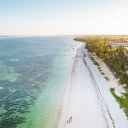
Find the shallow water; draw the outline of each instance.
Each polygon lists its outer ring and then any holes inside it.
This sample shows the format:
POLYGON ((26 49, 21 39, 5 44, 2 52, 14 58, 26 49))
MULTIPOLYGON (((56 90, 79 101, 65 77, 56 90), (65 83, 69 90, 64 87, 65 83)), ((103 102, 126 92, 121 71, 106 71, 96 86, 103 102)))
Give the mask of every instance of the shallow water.
POLYGON ((60 112, 61 105, 65 89, 68 82, 72 65, 73 56, 76 48, 81 45, 81 43, 73 41, 73 37, 20 37, 16 38, 1 38, 0 41, 0 128, 42 128, 52 128, 56 127, 60 112))

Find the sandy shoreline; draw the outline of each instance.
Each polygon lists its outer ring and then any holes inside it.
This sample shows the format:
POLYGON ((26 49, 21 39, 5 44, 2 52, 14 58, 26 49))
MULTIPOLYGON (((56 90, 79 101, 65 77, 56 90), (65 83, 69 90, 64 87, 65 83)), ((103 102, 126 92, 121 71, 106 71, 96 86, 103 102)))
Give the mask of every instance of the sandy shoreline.
POLYGON ((78 52, 78 50, 80 50, 85 47, 85 46, 84 42, 79 48, 77 48, 74 54, 73 62, 71 71, 70 75, 71 73, 69 80, 68 85, 67 85, 63 100, 62 106, 61 110, 60 119, 58 123, 58 128, 65 128, 65 124, 67 123, 67 120, 64 120, 69 116, 67 115, 68 111, 69 107, 68 109, 69 106, 68 105, 70 101, 69 102, 70 93, 70 89, 71 85, 70 87, 72 81, 71 76, 72 78, 72 73, 73 73, 75 69, 74 69, 76 61, 75 63, 75 59, 76 55, 78 52))
POLYGON ((118 104, 115 100, 113 96, 111 94, 109 90, 109 86, 105 79, 104 78, 100 73, 98 69, 93 63, 88 56, 84 57, 84 53, 88 54, 86 50, 82 48, 84 48, 84 43, 81 47, 76 50, 76 53, 73 61, 73 65, 72 69, 69 83, 66 89, 65 94, 63 100, 63 104, 62 106, 60 118, 58 124, 58 128, 86 128, 84 127, 91 128, 95 128, 93 127, 100 128, 107 128, 105 127, 114 128, 122 128, 120 127, 127 128, 128 126, 128 121, 122 109, 120 109, 118 104), (68 123, 67 122, 68 119, 68 122, 71 115, 73 117, 72 122, 68 123))

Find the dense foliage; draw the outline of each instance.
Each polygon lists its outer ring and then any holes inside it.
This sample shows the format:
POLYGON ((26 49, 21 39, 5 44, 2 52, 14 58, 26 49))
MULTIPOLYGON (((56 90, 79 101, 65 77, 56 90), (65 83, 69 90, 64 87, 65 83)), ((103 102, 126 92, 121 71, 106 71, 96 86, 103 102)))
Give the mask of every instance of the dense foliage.
POLYGON ((123 93, 121 97, 120 97, 115 94, 115 90, 116 89, 112 88, 110 90, 113 95, 116 99, 116 100, 120 105, 121 109, 122 107, 124 111, 125 112, 127 117, 128 117, 128 93, 124 94, 123 93))
MULTIPOLYGON (((86 36, 82 37, 79 37, 75 38, 75 40, 80 41, 86 42, 86 48, 87 48, 89 52, 94 53, 101 59, 109 66, 111 71, 115 72, 115 76, 120 78, 120 84, 127 84, 128 87, 128 76, 127 72, 128 68, 128 57, 123 53, 128 53, 128 50, 124 48, 121 45, 120 47, 116 49, 116 48, 111 46, 109 42, 109 40, 114 40, 112 37, 106 36, 86 36)), ((121 40, 124 40, 122 37, 121 40)), ((115 41, 116 40, 118 39, 115 39, 115 41)))

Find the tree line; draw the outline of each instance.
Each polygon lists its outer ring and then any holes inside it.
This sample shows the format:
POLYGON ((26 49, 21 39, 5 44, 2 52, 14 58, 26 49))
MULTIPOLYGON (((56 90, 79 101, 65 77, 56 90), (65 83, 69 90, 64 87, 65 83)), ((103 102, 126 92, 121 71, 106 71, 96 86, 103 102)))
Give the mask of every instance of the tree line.
MULTIPOLYGON (((123 53, 128 53, 128 50, 122 46, 121 46, 117 48, 113 47, 109 42, 111 40, 115 40, 111 37, 107 36, 103 37, 105 36, 84 36, 82 37, 78 37, 74 39, 77 41, 87 42, 86 43, 86 47, 88 50, 88 52, 94 53, 108 65, 110 69, 115 75, 115 77, 120 78, 119 82, 121 83, 119 84, 127 84, 128 87, 128 73, 127 75, 128 67, 128 57, 123 53)), ((122 38, 121 39, 122 41, 122 38)))

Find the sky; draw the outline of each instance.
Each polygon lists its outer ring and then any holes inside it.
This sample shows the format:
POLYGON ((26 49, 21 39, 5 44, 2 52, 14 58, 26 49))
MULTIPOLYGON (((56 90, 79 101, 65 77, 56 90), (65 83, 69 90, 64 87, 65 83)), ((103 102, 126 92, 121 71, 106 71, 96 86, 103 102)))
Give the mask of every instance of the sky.
POLYGON ((38 36, 45 35, 78 35, 101 34, 128 34, 128 0, 0 0, 0 35, 40 35, 38 36))

